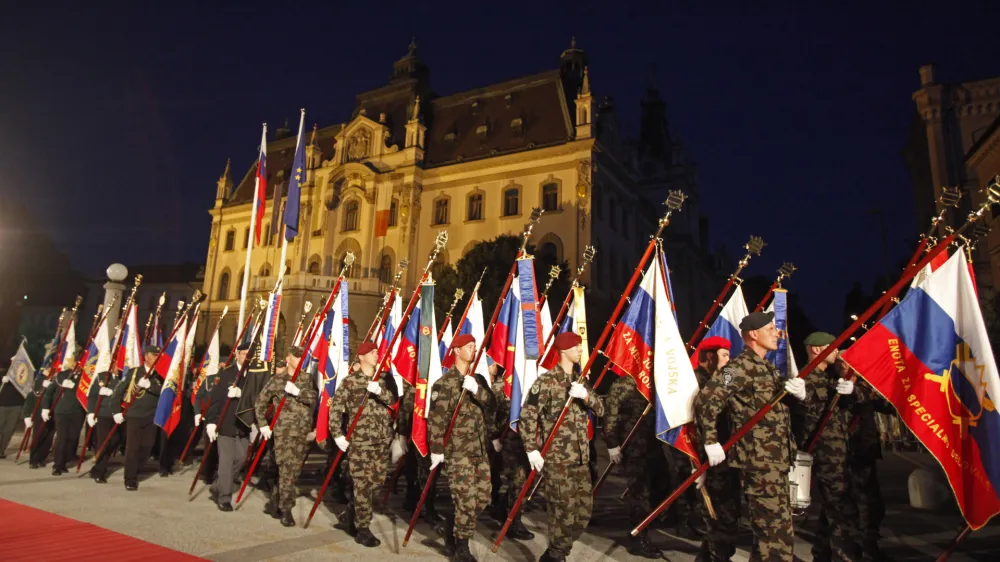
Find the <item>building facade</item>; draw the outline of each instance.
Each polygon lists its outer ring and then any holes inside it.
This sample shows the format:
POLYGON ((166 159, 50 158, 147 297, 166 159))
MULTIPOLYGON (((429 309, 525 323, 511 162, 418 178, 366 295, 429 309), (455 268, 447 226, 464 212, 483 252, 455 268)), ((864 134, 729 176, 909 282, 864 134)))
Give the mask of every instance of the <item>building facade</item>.
MULTIPOLYGON (((358 95, 350 118, 342 123, 314 127, 306 138, 306 181, 301 192, 299 236, 289 245, 286 264, 279 264, 281 239, 272 227, 275 191, 284 194, 297 139, 286 127, 267 140, 268 198, 262 245, 252 251, 248 292, 260 297, 275 285, 279 265, 286 267, 277 349, 284 349, 284 334, 294 330, 306 300, 322 306, 349 251, 357 258, 348 272, 352 334, 366 331, 402 258, 411 263, 404 278, 405 295, 413 290, 439 231, 448 230, 449 240, 437 261, 453 264, 478 243, 503 234, 520 234, 535 206, 545 211, 531 238, 539 253, 548 253, 576 268, 587 244, 597 247, 597 259, 581 280, 588 289, 588 306, 614 305, 665 209, 662 203, 669 189, 681 189, 691 197, 669 227, 663 243, 669 252, 675 290, 690 299, 677 298, 679 313, 692 327, 720 288, 714 258, 706 252, 707 224, 698 211, 696 169, 668 130, 663 101, 651 86, 643 103, 643 122, 638 140, 623 140, 610 96, 598 103, 592 90, 586 55, 574 42, 551 70, 445 96, 434 95, 427 66, 418 58, 415 44, 393 66, 389 83, 358 95)), ((223 343, 233 341, 244 272, 256 167, 255 162, 234 182, 229 164, 217 183, 203 289, 210 318, 216 318, 225 305, 232 311, 223 324, 223 343)))

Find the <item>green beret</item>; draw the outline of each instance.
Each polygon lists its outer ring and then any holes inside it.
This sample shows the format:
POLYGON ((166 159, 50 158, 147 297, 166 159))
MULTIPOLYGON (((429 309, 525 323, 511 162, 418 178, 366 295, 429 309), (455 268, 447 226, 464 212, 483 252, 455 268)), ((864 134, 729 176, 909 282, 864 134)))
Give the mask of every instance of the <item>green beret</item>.
POLYGON ((774 317, 774 312, 753 312, 744 317, 739 326, 740 332, 746 332, 760 329, 772 322, 774 317))
POLYGON ((804 345, 809 346, 824 346, 832 344, 836 338, 834 335, 824 332, 814 332, 805 338, 804 345))

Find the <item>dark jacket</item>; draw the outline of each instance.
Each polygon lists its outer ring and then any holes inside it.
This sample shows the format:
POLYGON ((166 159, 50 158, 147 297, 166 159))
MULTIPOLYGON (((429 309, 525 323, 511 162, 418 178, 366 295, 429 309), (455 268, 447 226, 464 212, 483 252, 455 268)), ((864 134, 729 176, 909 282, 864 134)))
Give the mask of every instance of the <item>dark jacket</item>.
POLYGON ((122 379, 109 375, 108 371, 94 376, 96 380, 92 382, 88 396, 88 404, 87 409, 88 413, 96 413, 97 417, 102 418, 111 418, 114 413, 112 405, 115 400, 114 395, 101 398, 99 393, 100 389, 106 386, 114 391, 122 384, 122 379), (100 411, 95 411, 99 398, 100 400, 100 411))
POLYGON ((125 419, 149 421, 154 418, 163 384, 163 380, 155 371, 149 376, 150 388, 146 389, 138 388, 138 383, 147 373, 145 366, 131 369, 126 375, 122 383, 118 385, 112 398, 112 414, 123 413, 123 402, 130 400, 130 405, 125 413, 125 419))
POLYGON ((81 371, 75 370, 65 370, 57 374, 53 381, 53 384, 48 387, 43 395, 41 408, 53 410, 54 415, 69 415, 83 412, 83 408, 76 396, 76 389, 80 381, 81 371), (70 380, 74 383, 72 389, 61 386, 65 380, 70 380))
MULTIPOLYGON (((238 422, 237 417, 237 400, 230 400, 228 396, 229 388, 235 383, 240 371, 234 363, 219 373, 217 382, 210 393, 208 409, 204 419, 205 425, 216 424, 219 436, 236 437, 249 437, 249 429, 246 425, 238 422), (225 407, 225 413, 221 412, 225 407)), ((241 377, 237 385, 242 391, 246 385, 247 377, 241 377)))

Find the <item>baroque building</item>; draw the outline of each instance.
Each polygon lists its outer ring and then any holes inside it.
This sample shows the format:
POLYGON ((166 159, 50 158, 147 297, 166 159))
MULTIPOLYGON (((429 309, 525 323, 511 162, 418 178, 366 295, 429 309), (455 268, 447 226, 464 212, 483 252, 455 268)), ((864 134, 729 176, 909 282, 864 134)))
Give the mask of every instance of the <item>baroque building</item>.
MULTIPOLYGON (((585 53, 574 41, 552 69, 458 93, 439 95, 431 88, 429 68, 419 59, 415 43, 393 66, 388 83, 357 95, 352 113, 343 123, 316 125, 306 139, 307 180, 301 194, 301 233, 289 247, 277 346, 283 350, 285 332, 294 332, 306 299, 320 306, 332 287, 347 252, 355 253, 356 261, 348 271, 352 337, 367 330, 402 258, 411 264, 404 277, 404 295, 413 290, 439 231, 448 230, 450 240, 437 261, 454 264, 477 243, 522 231, 534 206, 545 211, 531 238, 539 254, 547 253, 576 269, 588 244, 597 247, 596 261, 583 276, 592 321, 608 317, 665 209, 662 204, 669 189, 682 189, 690 198, 665 235, 682 330, 690 332, 719 289, 718 259, 707 252, 707 222, 699 213, 696 168, 669 132, 665 104, 651 85, 642 103, 642 121, 638 139, 624 139, 611 96, 597 102, 585 53)), ((256 163, 234 182, 229 164, 217 183, 204 280, 210 327, 225 305, 231 310, 223 325, 223 343, 230 344, 235 337, 251 211, 256 163)), ((261 247, 253 249, 249 291, 260 296, 274 286, 279 265, 280 236, 270 234, 275 191, 284 193, 297 139, 287 125, 268 140, 268 210, 261 247)))

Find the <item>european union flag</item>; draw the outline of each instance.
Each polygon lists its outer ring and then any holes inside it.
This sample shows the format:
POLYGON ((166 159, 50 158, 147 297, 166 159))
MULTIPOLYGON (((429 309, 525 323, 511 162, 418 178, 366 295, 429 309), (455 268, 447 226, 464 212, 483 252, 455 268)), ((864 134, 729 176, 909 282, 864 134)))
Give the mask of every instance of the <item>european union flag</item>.
POLYGON ((303 131, 305 110, 301 109, 300 123, 295 154, 293 161, 283 220, 285 227, 285 239, 290 242, 294 239, 298 232, 300 209, 300 200, 301 184, 306 180, 306 166, 303 142, 303 131))

